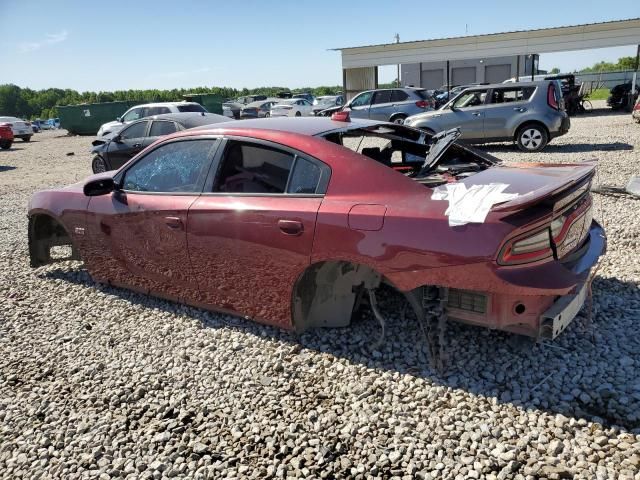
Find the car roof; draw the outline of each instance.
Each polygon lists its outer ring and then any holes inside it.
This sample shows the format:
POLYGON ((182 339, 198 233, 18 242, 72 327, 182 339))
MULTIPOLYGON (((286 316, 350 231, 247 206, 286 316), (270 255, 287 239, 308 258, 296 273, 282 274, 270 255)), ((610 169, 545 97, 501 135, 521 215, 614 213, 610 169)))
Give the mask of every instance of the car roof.
POLYGON ((154 115, 140 119, 131 123, 139 123, 143 121, 156 120, 163 120, 174 121, 187 128, 192 128, 222 122, 227 122, 231 120, 228 117, 221 115, 205 112, 183 112, 179 113, 174 113, 154 115))
POLYGON ((518 82, 504 83, 483 84, 471 85, 464 88, 466 89, 487 89, 491 88, 496 89, 496 88, 507 89, 511 89, 517 87, 534 87, 546 84, 552 81, 557 81, 555 80, 543 80, 541 81, 518 82))
MULTIPOLYGON (((219 128, 240 129, 253 129, 272 130, 293 133, 310 136, 315 136, 337 130, 352 129, 387 123, 378 121, 365 119, 358 119, 347 122, 339 121, 335 121, 328 117, 275 117, 268 118, 241 120, 235 120, 227 122, 219 128)), ((205 126, 196 128, 198 130, 214 129, 210 127, 205 126)))
POLYGON ((270 97, 263 100, 260 100, 252 102, 244 106, 247 107, 255 106, 259 106, 265 103, 274 102, 279 102, 284 99, 278 98, 274 98, 270 97))
POLYGON ((169 106, 192 105, 200 105, 196 102, 188 101, 175 101, 171 102, 159 102, 147 103, 136 105, 130 108, 146 107, 165 106, 169 106))

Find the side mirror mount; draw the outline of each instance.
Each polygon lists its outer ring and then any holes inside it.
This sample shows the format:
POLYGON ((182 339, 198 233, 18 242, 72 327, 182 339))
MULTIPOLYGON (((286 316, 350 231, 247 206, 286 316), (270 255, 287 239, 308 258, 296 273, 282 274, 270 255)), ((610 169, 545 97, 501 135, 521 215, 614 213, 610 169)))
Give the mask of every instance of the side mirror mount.
POLYGON ((113 142, 118 143, 123 143, 121 136, 119 134, 115 136, 114 136, 112 140, 113 142))
POLYGON ((120 117, 116 117, 116 121, 122 123, 123 123, 122 121, 122 117, 118 116, 120 117))
POLYGON ((108 178, 101 178, 92 180, 88 182, 84 185, 83 190, 85 196, 99 196, 108 194, 116 190, 116 184, 112 178, 106 177, 108 178))
POLYGON ((457 109, 452 102, 449 107, 451 109, 449 110, 456 111, 457 111, 457 109))

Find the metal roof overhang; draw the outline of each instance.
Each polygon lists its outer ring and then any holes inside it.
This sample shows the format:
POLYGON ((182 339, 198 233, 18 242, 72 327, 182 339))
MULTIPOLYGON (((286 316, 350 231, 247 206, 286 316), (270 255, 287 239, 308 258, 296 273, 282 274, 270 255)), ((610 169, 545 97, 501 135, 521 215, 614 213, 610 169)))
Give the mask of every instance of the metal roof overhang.
POLYGON ((579 50, 640 44, 640 18, 581 25, 471 36, 375 45, 334 49, 342 51, 342 69, 396 64, 468 59, 475 58, 504 56, 579 50))

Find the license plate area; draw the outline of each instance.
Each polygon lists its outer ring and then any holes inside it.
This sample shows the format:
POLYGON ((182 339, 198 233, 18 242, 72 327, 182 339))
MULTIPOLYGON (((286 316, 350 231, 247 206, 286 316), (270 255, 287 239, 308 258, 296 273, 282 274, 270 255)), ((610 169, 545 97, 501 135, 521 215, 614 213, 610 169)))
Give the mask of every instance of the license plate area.
POLYGON ((565 330, 567 326, 571 323, 583 306, 588 290, 589 283, 584 283, 580 288, 577 293, 566 295, 561 297, 546 311, 540 316, 540 337, 550 339, 554 339, 565 330))

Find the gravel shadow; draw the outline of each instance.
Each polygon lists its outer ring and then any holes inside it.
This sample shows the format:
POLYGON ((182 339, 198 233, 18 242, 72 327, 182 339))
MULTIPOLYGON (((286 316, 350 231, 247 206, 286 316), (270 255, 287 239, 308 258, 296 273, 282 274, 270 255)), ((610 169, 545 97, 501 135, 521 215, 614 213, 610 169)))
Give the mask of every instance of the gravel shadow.
MULTIPOLYGON (((195 308, 184 308, 179 304, 92 282, 87 270, 54 268, 38 274, 41 279, 62 280, 98 289, 132 303, 176 313, 177 309, 202 324, 203 328, 231 328, 247 334, 291 344, 294 355, 305 355, 305 349, 342 358, 364 367, 420 377, 434 384, 466 391, 492 399, 497 403, 511 403, 529 410, 542 410, 575 418, 583 418, 620 431, 632 430, 640 432, 640 378, 637 374, 640 358, 635 338, 637 330, 636 320, 640 317, 640 294, 636 285, 613 278, 596 278, 593 287, 594 296, 592 321, 584 310, 560 337, 553 342, 534 343, 520 336, 453 323, 449 323, 446 341, 446 373, 439 373, 430 367, 424 335, 402 296, 391 290, 380 292, 379 307, 387 320, 387 335, 382 346, 371 349, 379 339, 380 329, 367 307, 356 315, 350 327, 337 329, 316 329, 299 336, 276 328, 262 325, 233 316, 219 314, 195 308)), ((332 399, 318 399, 326 403, 332 399)))

